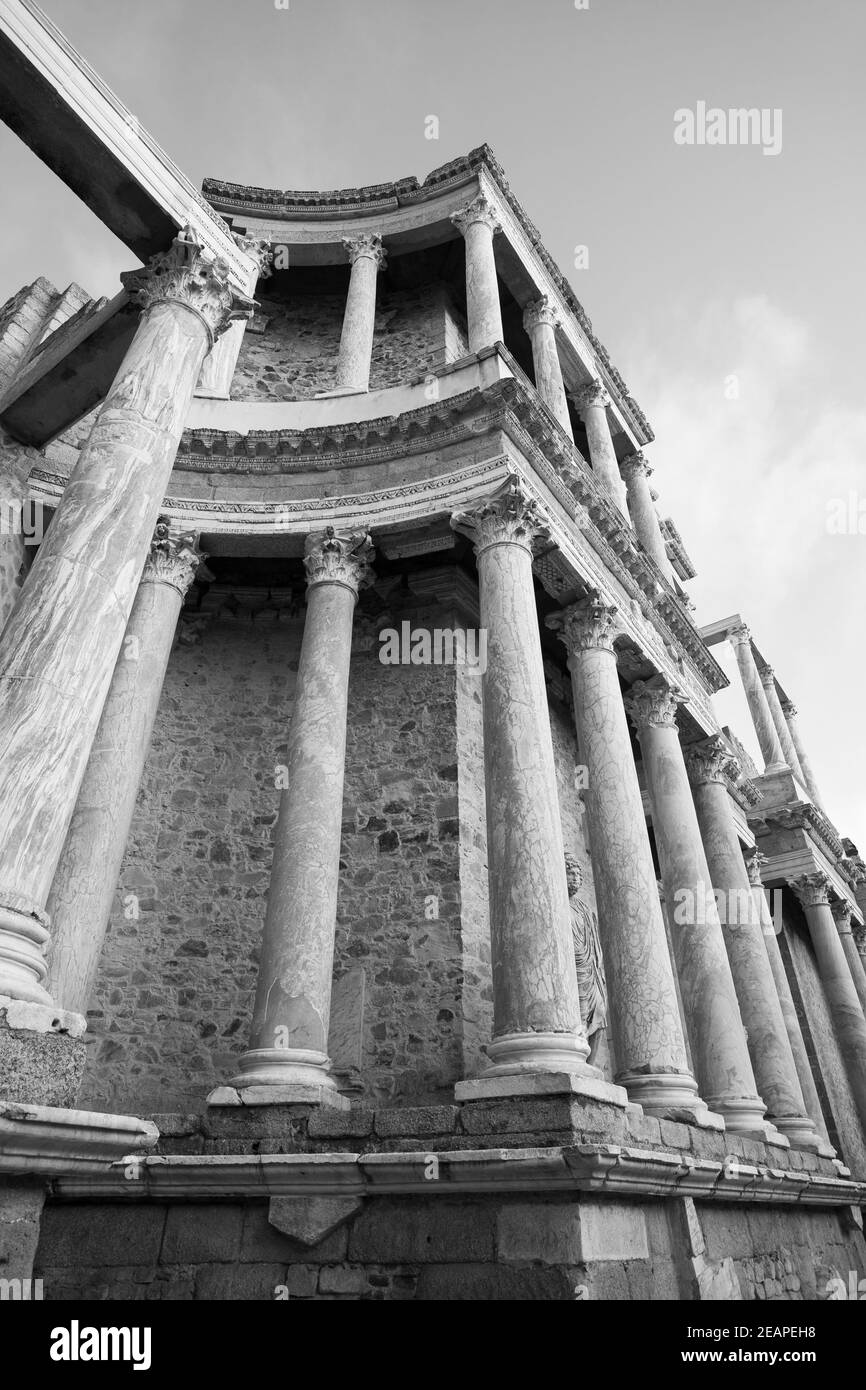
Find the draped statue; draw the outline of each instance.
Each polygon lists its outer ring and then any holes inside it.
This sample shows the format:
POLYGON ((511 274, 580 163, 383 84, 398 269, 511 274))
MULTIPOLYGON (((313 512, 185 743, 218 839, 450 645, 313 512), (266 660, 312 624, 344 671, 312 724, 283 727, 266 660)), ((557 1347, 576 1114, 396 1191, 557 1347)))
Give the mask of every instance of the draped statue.
POLYGON ((590 1048, 588 1061, 594 1065, 607 1023, 607 994, 603 962, 596 918, 579 896, 583 875, 579 863, 569 854, 565 859, 576 967, 582 1020, 590 1048))

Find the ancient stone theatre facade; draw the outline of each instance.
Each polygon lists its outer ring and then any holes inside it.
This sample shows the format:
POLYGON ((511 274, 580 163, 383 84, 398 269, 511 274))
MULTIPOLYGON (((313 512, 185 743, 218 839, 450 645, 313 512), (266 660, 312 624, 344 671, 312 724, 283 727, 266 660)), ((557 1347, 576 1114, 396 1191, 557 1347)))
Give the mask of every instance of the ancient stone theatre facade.
POLYGON ((110 301, 36 280, 0 309, 0 894, 0 1270, 43 1280, 46 1298, 817 1299, 864 1268, 861 1205, 866 1197, 866 867, 825 804, 771 642, 743 613, 697 615, 686 591, 695 569, 663 501, 665 451, 637 402, 487 145, 428 174, 339 192, 286 192, 214 180, 194 189, 32 3, 0 2, 0 114, 130 248, 130 268, 110 301), (762 757, 757 766, 713 707, 727 679, 713 649, 732 644, 762 757))

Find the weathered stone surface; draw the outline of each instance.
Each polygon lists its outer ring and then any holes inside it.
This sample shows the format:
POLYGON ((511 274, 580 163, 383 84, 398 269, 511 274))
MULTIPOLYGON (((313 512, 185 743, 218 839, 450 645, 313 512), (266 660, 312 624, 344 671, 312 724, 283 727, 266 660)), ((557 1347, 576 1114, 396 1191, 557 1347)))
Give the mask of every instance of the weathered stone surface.
POLYGON ((378 1261, 393 1262, 482 1261, 494 1259, 495 1212, 491 1209, 470 1203, 459 1203, 438 1197, 421 1204, 410 1199, 376 1199, 370 1202, 352 1226, 349 1241, 349 1258, 355 1262, 378 1261))
POLYGON ((648 1258, 649 1250, 644 1214, 637 1205, 623 1202, 604 1202, 589 1200, 581 1203, 579 1208, 581 1257, 583 1262, 622 1261, 648 1258))
POLYGON ((457 1106, 444 1106, 409 1107, 398 1109, 377 1110, 375 1117, 375 1133, 382 1137, 403 1135, 410 1136, 449 1134, 454 1132, 460 1112, 457 1106))
POLYGON ((575 1281, 564 1271, 540 1268, 524 1269, 484 1264, 437 1264, 423 1268, 418 1281, 416 1297, 420 1300, 441 1301, 532 1301, 573 1300, 575 1281))
POLYGON ((351 1220, 362 1207, 362 1197, 335 1197, 313 1196, 308 1198, 275 1197, 270 1199, 268 1214, 269 1223, 284 1234, 306 1246, 315 1246, 339 1226, 351 1220))
POLYGON ((204 1263, 217 1260, 236 1261, 240 1249, 243 1214, 242 1207, 217 1204, 189 1204, 169 1207, 165 1224, 161 1260, 169 1264, 204 1263))
POLYGON ((504 1206, 498 1215, 496 1234, 497 1259, 508 1262, 576 1265, 581 1262, 581 1213, 578 1204, 554 1203, 549 1204, 516 1202, 504 1206))
POLYGON ((64 1032, 11 1028, 6 1025, 0 1009, 0 1099, 61 1107, 72 1107, 78 1093, 86 1062, 85 1042, 64 1032))

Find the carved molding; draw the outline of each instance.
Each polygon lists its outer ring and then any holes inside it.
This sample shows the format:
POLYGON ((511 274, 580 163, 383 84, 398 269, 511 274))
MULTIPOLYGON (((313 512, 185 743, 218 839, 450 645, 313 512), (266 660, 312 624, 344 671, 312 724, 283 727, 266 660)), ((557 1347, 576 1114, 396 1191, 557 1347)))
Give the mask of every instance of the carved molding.
POLYGON ((338 535, 333 526, 328 526, 323 531, 310 534, 306 539, 304 561, 308 587, 323 583, 338 583, 350 588, 357 597, 361 588, 371 586, 375 577, 372 570, 372 562, 375 553, 372 540, 366 531, 357 531, 350 534, 338 535))
POLYGON ((146 311, 158 304, 168 302, 180 303, 197 314, 207 328, 211 345, 235 320, 251 318, 256 302, 237 291, 230 282, 230 265, 224 258, 211 258, 195 238, 193 230, 188 226, 180 230, 167 251, 155 253, 143 268, 121 273, 121 282, 129 294, 146 311))

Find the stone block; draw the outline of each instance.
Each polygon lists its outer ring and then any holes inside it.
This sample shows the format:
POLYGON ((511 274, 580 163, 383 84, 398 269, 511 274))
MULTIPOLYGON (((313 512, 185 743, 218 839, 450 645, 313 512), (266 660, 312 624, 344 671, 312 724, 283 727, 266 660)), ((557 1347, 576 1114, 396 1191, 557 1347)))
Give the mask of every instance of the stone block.
POLYGON ((194 1274, 194 1294, 188 1296, 200 1300, 239 1301, 274 1301, 281 1286, 287 1285, 285 1266, 275 1263, 255 1265, 204 1264, 194 1274))
POLYGON ((394 1263, 484 1261, 494 1259, 495 1210, 490 1206, 483 1206, 478 1202, 457 1203, 443 1197, 425 1199, 417 1198, 377 1198, 370 1201, 352 1226, 349 1237, 349 1259, 356 1262, 394 1263))
POLYGON ((256 1201, 245 1208, 244 1221, 239 1258, 242 1263, 252 1263, 281 1261, 285 1264, 301 1261, 309 1264, 336 1263, 345 1259, 348 1239, 348 1228, 344 1226, 338 1227, 313 1247, 305 1247, 271 1225, 268 1218, 269 1203, 256 1201))
POLYGON ((62 1267, 127 1265, 131 1259, 137 1264, 156 1264, 159 1259, 167 1210, 163 1205, 118 1203, 101 1205, 97 1210, 88 1204, 48 1205, 44 1208, 38 1254, 39 1265, 62 1267))
POLYGON ((319 1266, 307 1264, 290 1264, 286 1270, 282 1282, 289 1299, 294 1298, 310 1298, 314 1296, 317 1290, 319 1274, 319 1266))
POLYGON ((305 1246, 315 1246, 338 1227, 355 1216, 361 1208, 363 1200, 360 1196, 331 1197, 314 1195, 306 1198, 276 1197, 270 1199, 268 1213, 269 1224, 292 1239, 305 1246))
POLYGON ((7 1027, 0 1012, 0 1099, 16 1103, 26 1103, 71 1109, 75 1104, 85 1067, 87 1049, 83 1040, 64 1032, 44 1031, 7 1027))
POLYGON ((691 1147, 690 1129, 687 1125, 669 1120, 663 1119, 659 1121, 661 1140, 662 1144, 677 1151, 689 1151, 691 1147))
POLYGON ((167 1264, 200 1263, 237 1260, 240 1250, 244 1213, 243 1206, 235 1205, 189 1203, 169 1208, 166 1220, 161 1259, 167 1264))
POLYGON ((433 1106, 396 1108, 377 1111, 375 1115, 375 1133, 381 1137, 404 1136, 423 1136, 454 1133, 460 1111, 457 1106, 449 1105, 433 1106))
POLYGON ((656 1117, 641 1112, 638 1106, 630 1106, 626 1113, 626 1125, 629 1139, 639 1143, 653 1146, 661 1143, 660 1122, 656 1117))
POLYGON ((45 1198, 44 1185, 13 1181, 0 1182, 0 1277, 24 1279, 31 1278, 40 1231, 40 1220, 45 1198))
POLYGON ((572 1301, 575 1297, 575 1280, 565 1271, 537 1267, 529 1269, 501 1265, 469 1264, 441 1264, 425 1266, 419 1276, 415 1297, 423 1301, 572 1301))
POLYGON ((582 1200, 579 1207, 581 1259, 582 1263, 647 1259, 649 1255, 649 1245, 644 1214, 639 1206, 622 1201, 610 1202, 582 1200))
POLYGON ((461 1128, 469 1135, 560 1133, 564 1135, 599 1135, 614 1143, 624 1139, 626 1132, 624 1113, 617 1107, 596 1102, 576 1101, 566 1095, 535 1099, 506 1099, 499 1101, 481 1101, 464 1105, 461 1114, 461 1128))
POLYGON ((574 1265, 581 1262, 580 1213, 578 1201, 566 1202, 554 1203, 515 1202, 504 1205, 497 1215, 496 1242, 498 1259, 507 1262, 574 1265))
POLYGON ((343 1265, 341 1266, 323 1266, 320 1273, 318 1287, 320 1294, 361 1295, 371 1291, 368 1276, 364 1269, 343 1265))
POLYGON ((330 1138, 363 1137, 372 1133, 374 1120, 374 1111, 353 1107, 347 1111, 323 1110, 313 1112, 310 1116, 308 1124, 308 1133, 311 1138, 330 1138))

